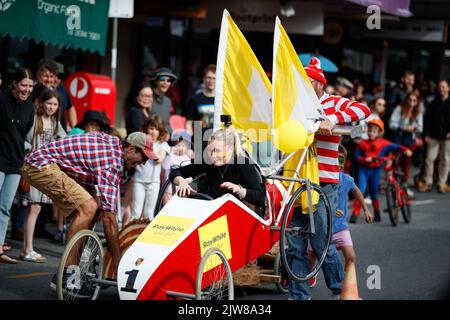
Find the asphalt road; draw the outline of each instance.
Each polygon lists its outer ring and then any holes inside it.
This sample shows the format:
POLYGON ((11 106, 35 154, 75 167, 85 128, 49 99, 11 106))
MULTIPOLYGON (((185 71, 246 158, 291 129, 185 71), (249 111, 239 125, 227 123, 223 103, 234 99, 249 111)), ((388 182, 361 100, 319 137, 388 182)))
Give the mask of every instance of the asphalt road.
MULTIPOLYGON (((357 271, 359 294, 364 300, 395 299, 443 299, 450 288, 450 194, 440 195, 434 191, 426 194, 416 193, 416 199, 413 204, 413 215, 411 224, 405 224, 402 220, 397 227, 392 227, 385 212, 380 223, 369 225, 360 220, 358 224, 350 225, 357 257, 357 271), (369 289, 367 283, 374 284, 371 270, 379 270, 379 287, 369 289)), ((46 256, 49 262, 43 264, 35 264, 21 261, 18 265, 0 264, 0 299, 56 299, 49 287, 49 282, 57 267, 63 248, 50 240, 36 239, 35 250, 46 256)), ((272 283, 256 287, 236 288, 236 299, 279 300, 287 300, 287 294, 279 294, 272 283)), ((329 299, 331 293, 326 287, 322 273, 320 273, 316 287, 312 289, 313 300, 329 299)), ((102 291, 101 299, 118 299, 117 291, 113 288, 102 291)), ((14 246, 11 256, 17 257, 21 243, 7 240, 14 246)), ((53 231, 56 225, 48 224, 48 230, 53 231)), ((384 206, 384 200, 382 195, 382 206, 384 206)))

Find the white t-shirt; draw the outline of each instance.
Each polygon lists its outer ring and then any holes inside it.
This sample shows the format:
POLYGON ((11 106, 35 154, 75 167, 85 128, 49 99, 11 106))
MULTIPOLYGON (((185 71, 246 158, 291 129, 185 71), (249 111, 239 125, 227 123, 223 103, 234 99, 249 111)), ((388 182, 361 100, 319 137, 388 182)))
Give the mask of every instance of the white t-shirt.
MULTIPOLYGON (((145 164, 137 165, 134 177, 136 182, 145 183, 160 183, 161 163, 157 163, 156 161, 152 160, 148 160, 145 164)), ((170 152, 170 147, 167 142, 153 142, 153 151, 158 154, 162 151, 166 152, 166 157, 170 152)))

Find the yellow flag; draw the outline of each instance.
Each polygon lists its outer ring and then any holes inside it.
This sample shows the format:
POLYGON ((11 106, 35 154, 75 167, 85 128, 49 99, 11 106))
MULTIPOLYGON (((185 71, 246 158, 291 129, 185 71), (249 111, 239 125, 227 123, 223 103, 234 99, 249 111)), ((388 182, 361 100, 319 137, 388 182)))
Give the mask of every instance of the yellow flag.
POLYGON ((231 115, 231 119, 234 127, 248 136, 251 141, 259 142, 269 140, 270 138, 271 108, 271 102, 272 86, 270 81, 245 38, 229 14, 227 10, 224 10, 221 27, 217 62, 214 129, 220 128, 220 114, 226 114, 231 115))
MULTIPOLYGON (((286 32, 282 26, 278 17, 276 19, 274 37, 274 55, 272 79, 273 87, 273 105, 274 127, 275 129, 284 127, 286 123, 298 123, 299 126, 304 126, 297 132, 289 132, 289 135, 285 136, 281 133, 278 139, 282 140, 279 144, 282 148, 285 144, 283 140, 292 141, 292 137, 305 132, 307 133, 307 138, 299 141, 303 141, 303 145, 299 147, 297 153, 284 165, 284 175, 288 177, 295 177, 308 178, 314 183, 319 184, 319 178, 318 161, 316 152, 316 148, 313 137, 320 123, 316 120, 321 117, 321 112, 322 108, 319 100, 313 89, 308 77, 286 32), (300 169, 296 172, 304 148, 309 146, 306 156, 300 169)), ((296 205, 302 207, 302 212, 307 214, 309 206, 307 194, 305 191, 300 198, 296 200, 296 205)), ((319 195, 315 191, 312 195, 312 201, 314 206, 318 203, 319 195)), ((295 191, 301 184, 295 183, 292 191, 295 191)), ((291 183, 289 182, 282 182, 287 186, 291 183)))
MULTIPOLYGON (((320 118, 322 107, 297 54, 286 32, 282 26, 278 17, 276 19, 274 37, 274 52, 272 77, 273 91, 273 100, 274 128, 278 128, 283 124, 289 121, 293 121, 301 123, 309 134, 317 131, 319 124, 316 120, 320 118)), ((310 143, 313 139, 306 139, 310 143)))

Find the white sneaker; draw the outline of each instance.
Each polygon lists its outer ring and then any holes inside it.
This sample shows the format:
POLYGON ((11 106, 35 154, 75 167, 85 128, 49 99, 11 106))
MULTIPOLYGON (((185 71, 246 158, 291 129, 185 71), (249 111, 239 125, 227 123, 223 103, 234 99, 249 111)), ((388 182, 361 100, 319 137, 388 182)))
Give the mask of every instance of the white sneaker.
POLYGON ((328 299, 331 300, 340 300, 340 295, 336 295, 334 294, 328 299))

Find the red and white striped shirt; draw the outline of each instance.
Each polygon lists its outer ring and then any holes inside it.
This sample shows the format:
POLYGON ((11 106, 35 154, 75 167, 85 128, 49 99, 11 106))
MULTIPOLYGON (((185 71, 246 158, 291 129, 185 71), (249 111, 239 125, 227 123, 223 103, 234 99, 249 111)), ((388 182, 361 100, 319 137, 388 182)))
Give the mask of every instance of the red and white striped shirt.
MULTIPOLYGON (((342 97, 325 94, 319 99, 322 105, 325 113, 326 118, 335 124, 343 124, 365 119, 372 113, 368 107, 358 102, 347 99, 342 97)), ((339 144, 341 139, 341 135, 333 135, 329 136, 316 134, 318 161, 320 182, 323 183, 339 183, 339 173, 338 150, 339 144)))

